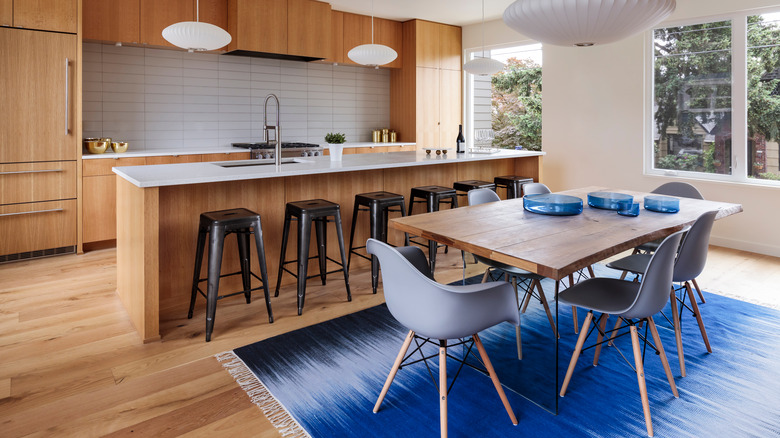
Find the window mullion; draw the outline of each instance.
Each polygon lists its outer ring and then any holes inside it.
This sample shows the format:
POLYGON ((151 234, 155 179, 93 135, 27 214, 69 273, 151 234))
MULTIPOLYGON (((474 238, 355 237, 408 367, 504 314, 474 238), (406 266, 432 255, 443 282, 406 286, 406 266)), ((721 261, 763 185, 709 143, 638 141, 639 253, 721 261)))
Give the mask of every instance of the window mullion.
POLYGON ((747 16, 735 17, 732 23, 732 85, 731 89, 732 95, 732 134, 731 138, 732 144, 732 176, 737 180, 746 181, 748 173, 747 141, 748 137, 747 126, 747 82, 747 16))

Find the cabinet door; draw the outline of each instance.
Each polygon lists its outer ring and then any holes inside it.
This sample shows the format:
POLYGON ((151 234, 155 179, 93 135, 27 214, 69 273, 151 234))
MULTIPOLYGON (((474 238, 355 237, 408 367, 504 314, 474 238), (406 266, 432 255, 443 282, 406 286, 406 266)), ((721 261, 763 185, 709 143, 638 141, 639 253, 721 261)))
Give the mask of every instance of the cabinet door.
POLYGON ((83 39, 88 40, 94 40, 131 43, 138 43, 140 39, 140 0, 114 0, 110 1, 100 0, 83 0, 83 39))
POLYGON ((440 77, 440 135, 441 147, 455 147, 458 133, 458 125, 462 124, 462 115, 461 96, 462 92, 461 77, 461 71, 449 70, 439 69, 440 77))
POLYGON ((168 0, 164 1, 156 0, 141 0, 140 7, 140 37, 141 43, 152 45, 173 47, 173 45, 167 42, 162 36, 162 30, 166 27, 172 24, 183 21, 194 21, 195 12, 194 11, 195 6, 192 0, 168 0))
POLYGON ((460 27, 445 25, 439 25, 440 43, 440 47, 439 51, 440 57, 440 68, 452 70, 462 70, 462 31, 460 27))
POLYGON ((82 235, 84 243, 116 239, 116 175, 105 175, 101 176, 83 177, 82 197, 83 225, 82 235))
POLYGON ((331 6, 327 3, 309 0, 288 0, 287 43, 287 53, 291 55, 325 58, 330 54, 331 46, 331 6))
POLYGON ((0 93, 4 103, 0 107, 0 163, 17 162, 76 160, 80 142, 75 136, 75 110, 76 106, 75 83, 77 36, 67 34, 0 28, 0 93))
POLYGON ((77 200, 70 200, 4 205, 0 205, 0 255, 14 254, 47 249, 75 246, 77 242, 76 230, 77 212, 77 200))
POLYGON ((75 161, 59 161, 55 162, 23 163, 0 164, 0 204, 7 204, 46 201, 61 199, 76 198, 77 166, 75 161))
POLYGON ((145 165, 146 161, 144 157, 129 157, 125 158, 111 158, 89 159, 82 159, 82 176, 114 175, 112 168, 115 167, 128 166, 145 165))
POLYGON ((250 159, 250 152, 240 152, 236 153, 224 153, 202 154, 201 159, 202 162, 216 162, 225 161, 246 160, 250 159))
POLYGON ((232 41, 228 46, 228 50, 243 50, 270 53, 287 53, 287 26, 288 22, 287 7, 287 0, 228 0, 228 31, 232 37, 232 41))
POLYGON ((378 18, 374 18, 375 43, 385 45, 395 50, 398 56, 393 62, 383 65, 383 67, 394 68, 402 68, 403 27, 401 22, 378 18))
POLYGON ((13 0, 0 0, 0 26, 9 26, 9 27, 13 25, 13 0))
POLYGON ((346 52, 344 48, 344 13, 339 11, 331 11, 331 42, 328 57, 321 62, 343 64, 346 56, 346 52))
POLYGON ((228 30, 227 15, 227 0, 199 0, 199 21, 213 24, 225 30, 228 30))
POLYGON ((440 29, 441 25, 430 22, 417 20, 415 23, 415 28, 416 39, 415 43, 416 53, 416 67, 440 68, 440 40, 441 34, 440 29))
POLYGON ((46 30, 59 32, 76 33, 78 29, 78 0, 15 0, 13 6, 14 26, 32 29, 46 30))
POLYGON ((201 162, 202 158, 200 154, 194 154, 192 155, 170 156, 154 156, 146 157, 146 165, 170 164, 189 163, 194 163, 201 162))
POLYGON ((418 67, 417 72, 416 103, 417 101, 416 132, 416 142, 418 146, 436 148, 445 146, 440 144, 440 118, 439 114, 440 110, 440 97, 439 90, 440 74, 438 69, 418 67))
POLYGON ((363 15, 348 13, 344 13, 343 22, 343 36, 344 64, 359 65, 350 59, 347 55, 350 50, 357 46, 371 43, 371 17, 363 15))

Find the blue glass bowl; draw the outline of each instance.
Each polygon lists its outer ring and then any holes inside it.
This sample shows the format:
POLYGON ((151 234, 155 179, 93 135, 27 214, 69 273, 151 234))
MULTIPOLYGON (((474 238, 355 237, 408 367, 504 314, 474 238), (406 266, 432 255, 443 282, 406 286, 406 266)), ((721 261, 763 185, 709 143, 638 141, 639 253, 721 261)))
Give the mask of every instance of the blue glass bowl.
POLYGON ((675 213, 679 212, 679 199, 673 197, 654 195, 649 195, 644 198, 644 209, 651 211, 665 213, 675 213))
POLYGON ((577 215, 582 213, 583 207, 583 203, 582 199, 573 196, 556 194, 539 194, 523 196, 523 202, 524 209, 530 212, 539 214, 563 216, 568 215, 577 215))
POLYGON ((640 204, 638 202, 634 202, 629 204, 624 204, 624 208, 616 211, 620 215, 630 217, 635 217, 639 215, 639 208, 640 204))
POLYGON ((588 205, 595 208, 613 210, 620 210, 633 203, 633 196, 630 195, 612 192, 592 192, 588 194, 588 205))

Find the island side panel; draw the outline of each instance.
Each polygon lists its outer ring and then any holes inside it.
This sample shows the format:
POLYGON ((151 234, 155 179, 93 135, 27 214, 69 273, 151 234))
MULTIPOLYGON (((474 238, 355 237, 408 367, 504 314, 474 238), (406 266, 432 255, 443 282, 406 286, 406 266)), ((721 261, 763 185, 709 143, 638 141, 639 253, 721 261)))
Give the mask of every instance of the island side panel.
POLYGON ((159 188, 139 188, 122 178, 116 178, 117 196, 117 292, 133 323, 144 343, 160 340, 159 321, 159 258, 158 254, 159 236, 158 230, 159 216, 159 188))
POLYGON ((542 163, 543 155, 533 156, 517 158, 514 159, 515 168, 514 169, 514 174, 520 176, 525 176, 533 178, 535 182, 540 182, 544 184, 542 163))
MULTIPOLYGON (((200 213, 237 208, 245 208, 260 214, 269 280, 269 288, 272 294, 275 284, 284 212, 284 178, 269 178, 254 180, 160 187, 160 300, 161 316, 164 321, 186 318, 191 292, 200 213)), ((238 252, 235 234, 225 237, 221 274, 233 273, 239 270, 238 252)), ((232 276, 220 280, 220 294, 242 289, 240 276, 232 276)), ((253 272, 260 274, 256 247, 252 238, 250 258, 253 272)), ((255 291, 251 305, 258 307, 258 312, 266 313, 261 291, 255 291)), ((205 299, 197 297, 194 318, 204 320, 205 299)), ((203 255, 200 277, 206 279, 208 258, 207 251, 203 255)), ((260 285, 259 280, 253 279, 253 288, 260 285)), ((206 291, 206 282, 201 282, 201 290, 206 291)), ((244 302, 240 297, 233 302, 244 302)))

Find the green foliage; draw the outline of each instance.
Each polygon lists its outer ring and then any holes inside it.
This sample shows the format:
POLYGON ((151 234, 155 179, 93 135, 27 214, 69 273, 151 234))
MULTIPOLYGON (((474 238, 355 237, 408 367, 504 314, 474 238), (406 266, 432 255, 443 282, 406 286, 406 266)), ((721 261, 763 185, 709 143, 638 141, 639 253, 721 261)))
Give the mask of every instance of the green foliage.
POLYGON ((758 178, 766 180, 780 181, 780 174, 770 173, 762 173, 758 175, 758 178))
POLYGON ((715 152, 715 146, 713 142, 709 142, 705 144, 703 155, 702 159, 705 172, 712 173, 716 173, 716 167, 714 162, 715 152))
POLYGON ((541 116, 542 106, 542 71, 539 65, 530 60, 519 60, 515 58, 510 58, 505 69, 492 77, 492 86, 493 90, 492 99, 492 128, 495 133, 494 146, 514 149, 518 144, 529 150, 541 150, 542 144, 542 120, 541 116))
POLYGON ((326 134, 325 139, 326 143, 333 144, 341 144, 346 142, 345 134, 341 133, 330 133, 326 134))
POLYGON ((656 160, 656 168, 665 169, 689 171, 697 171, 700 164, 700 158, 694 155, 667 155, 656 160))

